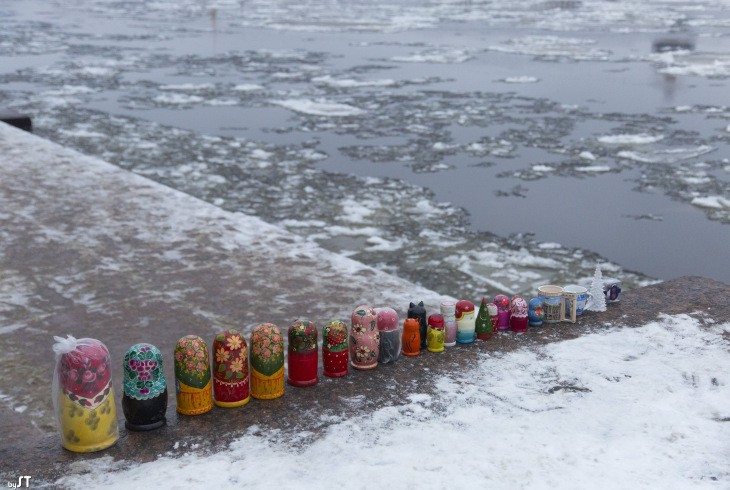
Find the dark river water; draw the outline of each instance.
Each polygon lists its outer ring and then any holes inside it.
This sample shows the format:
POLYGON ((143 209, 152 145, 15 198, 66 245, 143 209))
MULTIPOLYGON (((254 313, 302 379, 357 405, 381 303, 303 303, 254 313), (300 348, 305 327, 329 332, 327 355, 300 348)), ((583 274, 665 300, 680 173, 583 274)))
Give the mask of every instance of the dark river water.
POLYGON ((631 286, 683 275, 703 275, 730 283, 730 7, 726 2, 571 2, 436 2, 136 1, 9 1, 0 3, 0 106, 33 114, 36 133, 232 210, 253 214, 336 251, 445 293, 474 295, 533 291, 538 284, 572 282, 591 275, 596 263, 631 286))

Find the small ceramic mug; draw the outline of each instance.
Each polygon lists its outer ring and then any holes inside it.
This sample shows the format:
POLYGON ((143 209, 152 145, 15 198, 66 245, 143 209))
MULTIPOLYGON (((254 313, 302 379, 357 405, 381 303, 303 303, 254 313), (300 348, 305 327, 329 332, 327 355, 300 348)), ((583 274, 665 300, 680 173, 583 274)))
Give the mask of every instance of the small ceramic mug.
POLYGON ((544 285, 537 288, 538 297, 541 301, 544 314, 544 323, 556 323, 561 321, 564 317, 564 312, 561 311, 564 306, 564 302, 562 297, 563 293, 563 288, 555 285, 544 285))
MULTIPOLYGON (((564 291, 570 293, 574 293, 576 296, 576 315, 581 315, 585 308, 590 295, 587 288, 577 285, 573 284, 564 287, 564 291)), ((566 305, 566 311, 572 307, 567 304, 566 305)), ((570 300, 566 300, 566 302, 570 300)))
POLYGON ((619 296, 621 292, 621 281, 617 279, 613 278, 603 278, 604 286, 604 293, 606 297, 606 302, 609 303, 619 302, 619 296))

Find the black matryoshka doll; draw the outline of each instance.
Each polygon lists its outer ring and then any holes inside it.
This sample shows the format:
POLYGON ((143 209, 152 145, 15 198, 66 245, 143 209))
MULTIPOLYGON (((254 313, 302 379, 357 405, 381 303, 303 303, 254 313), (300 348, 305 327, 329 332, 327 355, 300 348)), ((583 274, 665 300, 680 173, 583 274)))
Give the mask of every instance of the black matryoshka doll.
POLYGON ((161 352, 153 345, 146 343, 139 343, 129 348, 125 355, 123 362, 124 378, 124 390, 122 402, 122 407, 126 420, 125 425, 127 429, 137 431, 153 430, 165 424, 166 420, 165 415, 167 407, 168 397, 167 383, 163 371, 163 360, 161 352))

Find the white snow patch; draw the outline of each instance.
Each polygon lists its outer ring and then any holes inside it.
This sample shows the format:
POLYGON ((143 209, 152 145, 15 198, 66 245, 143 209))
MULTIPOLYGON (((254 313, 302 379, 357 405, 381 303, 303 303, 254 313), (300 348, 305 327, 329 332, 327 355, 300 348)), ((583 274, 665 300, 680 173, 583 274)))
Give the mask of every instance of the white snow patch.
POLYGON ((516 76, 512 77, 507 77, 503 79, 503 83, 518 84, 522 84, 537 83, 539 80, 539 78, 531 76, 516 76))
POLYGON ((542 173, 547 172, 551 172, 555 171, 555 168, 551 166, 541 164, 537 164, 532 166, 531 169, 536 172, 540 172, 542 173))
POLYGON ((202 102, 204 99, 201 97, 193 95, 189 95, 177 93, 170 93, 168 94, 161 94, 154 97, 153 101, 161 104, 174 105, 188 105, 202 102))
POLYGON ((284 100, 278 100, 271 101, 272 103, 296 112, 312 115, 321 116, 343 117, 348 116, 354 116, 364 114, 366 111, 356 107, 346 104, 324 101, 324 100, 296 99, 286 99, 284 100))
POLYGON ((595 161, 596 159, 595 155, 589 151, 582 151, 579 155, 580 158, 591 161, 595 161))
POLYGON ((260 85, 256 84, 239 84, 235 86, 234 86, 232 90, 242 92, 246 92, 262 90, 264 87, 260 85))
POLYGON ((665 137, 661 135, 656 135, 656 136, 643 133, 633 135, 627 134, 602 136, 597 138, 598 141, 605 144, 626 145, 635 145, 655 143, 662 140, 665 137))
POLYGON ((591 173, 600 173, 607 172, 611 171, 611 167, 603 165, 595 165, 593 166, 588 166, 576 167, 576 171, 580 172, 591 173))
POLYGON ((471 59, 471 55, 467 51, 459 49, 433 49, 411 54, 406 56, 395 56, 390 58, 392 61, 412 63, 462 63, 471 59))
POLYGON ((186 83, 188 84, 175 84, 163 85, 159 87, 160 90, 171 91, 202 91, 214 89, 214 85, 210 83, 206 83, 198 84, 186 83))
POLYGON ((692 200, 690 204, 700 207, 712 209, 730 209, 730 199, 720 196, 707 196, 705 197, 697 197, 692 200))
POLYGON ((349 88, 372 87, 387 87, 395 85, 397 81, 390 79, 380 79, 363 81, 354 79, 336 79, 329 75, 326 76, 316 77, 311 80, 317 84, 321 84, 337 88, 349 88))

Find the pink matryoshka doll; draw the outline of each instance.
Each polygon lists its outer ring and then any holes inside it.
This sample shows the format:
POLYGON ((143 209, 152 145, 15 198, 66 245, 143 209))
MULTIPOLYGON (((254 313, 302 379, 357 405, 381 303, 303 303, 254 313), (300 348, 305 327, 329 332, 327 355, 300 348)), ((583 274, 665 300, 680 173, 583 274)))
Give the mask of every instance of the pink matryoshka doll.
POLYGON ((305 387, 312 386, 318 383, 318 370, 317 329, 313 322, 305 320, 295 320, 288 329, 288 375, 287 379, 289 384, 296 387, 305 387))
POLYGON ((349 366, 348 333, 346 323, 339 321, 331 321, 324 327, 323 334, 322 356, 323 362, 323 375, 330 377, 340 377, 348 374, 349 366))
POLYGON ((357 369, 364 370, 374 369, 377 366, 379 354, 380 336, 377 326, 377 315, 372 307, 365 305, 361 305, 354 309, 351 317, 352 325, 350 335, 350 361, 352 366, 357 369))
POLYGON ((284 395, 284 343, 282 333, 276 325, 269 323, 265 323, 256 326, 252 331, 250 344, 251 352, 251 395, 258 399, 274 399, 284 395))
POLYGON ((250 382, 247 344, 240 332, 234 329, 230 329, 217 335, 214 341, 213 348, 214 352, 213 365, 214 380, 213 381, 214 403, 218 406, 226 408, 238 407, 247 404, 250 400, 250 382))
POLYGON ((53 403, 57 420, 57 425, 62 441, 63 447, 73 452, 90 452, 102 450, 114 444, 119 437, 114 395, 111 376, 112 370, 109 352, 104 344, 97 340, 88 338, 76 339, 70 335, 66 338, 56 337, 53 349, 56 359, 56 364, 53 382, 53 403))
POLYGON ((197 415, 205 413, 211 410, 213 406, 212 395, 212 388, 209 359, 207 344, 199 336, 189 335, 180 339, 175 348, 175 370, 177 403, 176 412, 186 415, 197 415))
POLYGON ((528 304, 520 295, 516 295, 511 299, 510 312, 510 327, 513 332, 525 332, 528 328, 528 304))
POLYGON ((499 330, 504 330, 509 329, 510 325, 509 321, 510 317, 510 300, 506 295, 500 294, 494 297, 494 302, 498 309, 498 316, 497 325, 499 330))

